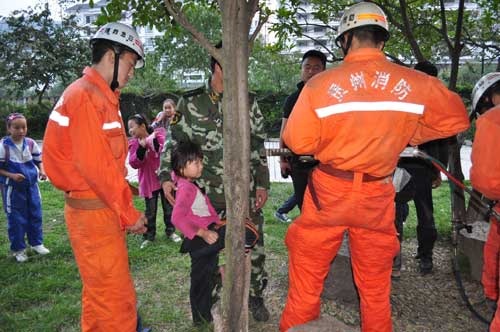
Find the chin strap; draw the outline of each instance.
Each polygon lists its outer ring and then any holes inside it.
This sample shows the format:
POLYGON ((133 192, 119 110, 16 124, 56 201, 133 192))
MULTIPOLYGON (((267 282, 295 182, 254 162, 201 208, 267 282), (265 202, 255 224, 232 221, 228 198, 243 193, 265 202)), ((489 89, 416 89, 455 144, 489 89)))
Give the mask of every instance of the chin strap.
POLYGON ((341 43, 341 47, 344 53, 344 57, 347 56, 349 49, 351 46, 353 38, 353 34, 352 32, 348 32, 347 40, 346 43, 345 48, 341 43))
POLYGON ((115 50, 114 51, 115 57, 114 68, 113 79, 110 85, 111 90, 114 91, 115 91, 116 87, 117 89, 119 85, 118 79, 117 81, 118 75, 119 61, 120 53, 115 50))

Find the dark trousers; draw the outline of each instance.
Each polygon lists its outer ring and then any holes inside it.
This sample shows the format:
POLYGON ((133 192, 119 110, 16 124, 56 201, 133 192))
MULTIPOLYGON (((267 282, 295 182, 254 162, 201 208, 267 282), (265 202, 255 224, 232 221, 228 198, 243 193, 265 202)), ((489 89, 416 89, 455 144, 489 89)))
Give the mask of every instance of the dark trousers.
POLYGON ((281 214, 285 214, 291 211, 297 204, 297 200, 295 194, 293 194, 278 208, 277 212, 281 214))
MULTIPOLYGON (((432 256, 434 244, 437 238, 437 233, 433 213, 432 187, 433 171, 428 167, 404 167, 412 176, 415 187, 415 193, 413 199, 415 205, 417 216, 417 233, 418 247, 417 254, 422 258, 428 259, 432 260, 432 256)), ((396 223, 400 223, 395 225, 397 229, 402 229, 402 224, 406 218, 396 219, 396 223)), ((396 210, 405 208, 397 205, 406 204, 408 203, 396 203, 396 210)))
POLYGON ((395 223, 397 232, 399 233, 398 238, 400 245, 400 249, 399 253, 395 257, 393 263, 393 270, 401 270, 402 262, 402 255, 401 251, 402 247, 401 244, 403 240, 403 232, 404 228, 403 225, 409 213, 409 207, 407 203, 396 203, 395 210, 395 223))
POLYGON ((153 192, 151 198, 145 198, 145 215, 148 222, 146 226, 147 227, 147 231, 143 236, 145 240, 154 241, 156 234, 156 219, 158 207, 158 198, 160 197, 162 207, 163 211, 163 218, 165 226, 165 231, 167 236, 169 236, 175 231, 175 227, 171 222, 172 207, 168 202, 165 197, 162 189, 153 192))
POLYGON ((207 322, 211 322, 213 319, 211 314, 211 310, 214 300, 212 297, 212 293, 216 286, 216 278, 218 266, 218 252, 207 255, 196 255, 196 252, 191 252, 191 269, 190 278, 191 282, 190 293, 190 301, 193 320, 194 325, 201 325, 207 322))
POLYGON ((304 196, 307 185, 309 174, 312 168, 305 168, 302 166, 297 166, 292 163, 291 170, 291 174, 294 190, 296 200, 298 208, 301 210, 304 198, 304 196))

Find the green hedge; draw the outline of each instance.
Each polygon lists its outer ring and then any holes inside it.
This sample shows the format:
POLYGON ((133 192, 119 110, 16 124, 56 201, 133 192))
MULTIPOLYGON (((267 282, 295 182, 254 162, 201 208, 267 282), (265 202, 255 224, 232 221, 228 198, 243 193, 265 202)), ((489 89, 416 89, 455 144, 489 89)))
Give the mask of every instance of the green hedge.
POLYGON ((18 105, 4 101, 0 101, 0 116, 4 123, 5 124, 1 132, 2 136, 7 135, 6 123, 6 119, 9 114, 16 112, 24 114, 27 119, 28 125, 28 131, 27 135, 32 138, 37 139, 42 139, 51 109, 53 105, 46 102, 42 104, 36 104, 18 105))
MULTIPOLYGON (((25 114, 28 120, 28 136, 37 139, 42 139, 50 111, 54 105, 47 102, 40 104, 17 105, 0 100, 0 117, 5 120, 7 115, 13 112, 19 112, 25 114)), ((149 119, 153 119, 162 108, 163 99, 170 98, 177 101, 180 96, 176 93, 167 93, 144 96, 140 96, 128 93, 122 93, 120 100, 120 108, 125 124, 129 116, 135 113, 140 113, 144 115, 149 119)), ((279 133, 281 124, 283 104, 287 96, 286 94, 277 94, 270 92, 261 91, 256 93, 260 108, 264 117, 264 126, 269 137, 279 137, 279 133)), ((458 87, 457 91, 462 97, 468 108, 471 91, 471 87, 458 87)), ((474 132, 474 125, 466 132, 466 138, 472 140, 474 132)), ((6 135, 6 129, 4 125, 2 135, 6 135)))

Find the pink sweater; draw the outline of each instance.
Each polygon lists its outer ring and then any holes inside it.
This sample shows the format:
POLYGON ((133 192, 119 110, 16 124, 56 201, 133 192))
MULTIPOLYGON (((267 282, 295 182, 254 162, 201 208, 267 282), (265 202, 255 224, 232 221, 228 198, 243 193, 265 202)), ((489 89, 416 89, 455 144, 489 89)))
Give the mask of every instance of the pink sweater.
POLYGON ((172 214, 172 222, 188 239, 194 239, 199 228, 207 229, 210 224, 219 223, 220 219, 208 198, 194 183, 184 178, 175 176, 172 171, 172 178, 177 187, 175 203, 172 214))
POLYGON ((152 192, 160 189, 161 187, 157 172, 160 165, 160 154, 165 142, 166 130, 163 128, 157 128, 154 132, 146 138, 146 147, 147 151, 142 161, 137 156, 137 151, 140 147, 138 138, 131 138, 129 141, 129 163, 133 169, 138 169, 139 191, 139 196, 146 198, 152 198, 152 192), (159 150, 155 151, 153 140, 155 136, 159 144, 159 150))

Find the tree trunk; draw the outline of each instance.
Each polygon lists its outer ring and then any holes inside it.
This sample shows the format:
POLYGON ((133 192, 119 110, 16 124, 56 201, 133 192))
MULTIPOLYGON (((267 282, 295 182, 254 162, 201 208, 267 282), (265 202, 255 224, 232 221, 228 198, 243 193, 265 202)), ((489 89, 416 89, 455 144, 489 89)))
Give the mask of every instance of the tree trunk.
MULTIPOLYGON (((464 0, 460 0, 459 5, 457 19, 455 36, 453 48, 450 50, 451 66, 451 70, 449 86, 450 90, 456 91, 457 77, 458 79, 459 62, 462 48, 461 41, 463 21, 464 5, 464 0)), ((451 142, 449 152, 449 163, 450 173, 458 180, 463 181, 464 177, 461 166, 460 150, 463 142, 461 135, 457 135, 451 142)), ((452 221, 455 227, 461 223, 465 223, 465 198, 463 189, 459 188, 458 186, 454 186, 454 190, 450 193, 451 197, 452 221)))
MULTIPOLYGON (((449 172, 458 180, 463 182, 464 178, 461 166, 460 149, 462 144, 462 140, 458 134, 457 136, 450 140, 449 153, 449 172)), ((451 202, 452 222, 455 228, 459 224, 465 223, 465 201, 464 190, 457 186, 453 186, 454 190, 450 193, 451 195, 451 202)))
POLYGON ((222 1, 223 24, 223 48, 224 96, 223 101, 224 115, 224 184, 228 218, 226 238, 226 265, 223 285, 222 308, 222 315, 224 332, 248 332, 248 298, 249 280, 246 276, 248 269, 245 263, 244 246, 244 221, 249 214, 250 146, 250 131, 248 85, 248 42, 249 38, 248 9, 245 0, 222 1))

